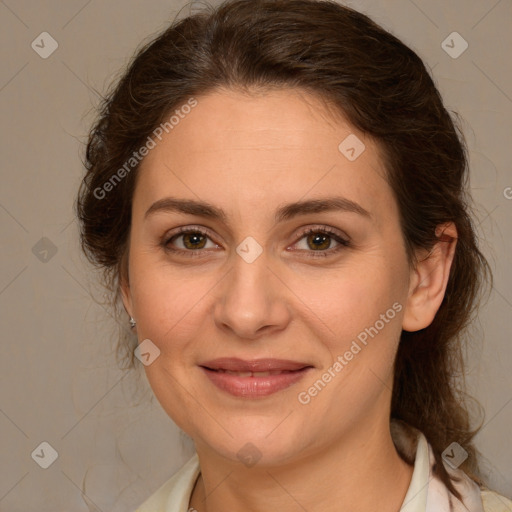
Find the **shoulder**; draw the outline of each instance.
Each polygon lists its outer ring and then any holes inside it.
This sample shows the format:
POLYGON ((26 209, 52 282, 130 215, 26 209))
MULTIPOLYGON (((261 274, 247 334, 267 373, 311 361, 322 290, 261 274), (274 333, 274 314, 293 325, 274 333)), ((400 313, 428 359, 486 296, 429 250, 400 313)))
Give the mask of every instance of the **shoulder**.
POLYGON ((196 454, 190 459, 179 470, 140 505, 135 512, 188 512, 190 496, 200 471, 198 456, 196 454))
POLYGON ((497 493, 486 488, 483 488, 481 492, 481 496, 484 509, 485 512, 512 512, 512 501, 504 496, 497 493))

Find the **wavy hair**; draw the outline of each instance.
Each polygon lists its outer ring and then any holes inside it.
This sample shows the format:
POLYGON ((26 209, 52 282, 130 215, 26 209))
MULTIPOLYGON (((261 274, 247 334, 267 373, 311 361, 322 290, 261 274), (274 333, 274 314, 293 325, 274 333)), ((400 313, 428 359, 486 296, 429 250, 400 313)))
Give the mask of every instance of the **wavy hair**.
MULTIPOLYGON (((443 450, 455 439, 470 455, 462 468, 478 482, 477 452, 471 441, 479 429, 471 430, 468 398, 464 389, 463 335, 477 308, 483 283, 492 282, 491 270, 477 243, 470 207, 466 144, 455 113, 449 114, 431 77, 420 57, 400 40, 361 13, 330 0, 231 0, 176 21, 138 51, 121 77, 110 89, 99 109, 99 116, 90 133, 85 156, 86 172, 74 205, 81 227, 81 246, 90 261, 102 270, 105 284, 112 294, 112 304, 119 318, 125 313, 120 306, 119 282, 127 277, 127 251, 131 220, 131 207, 137 172, 137 165, 101 199, 97 192, 175 109, 190 99, 220 88, 250 91, 292 87, 315 94, 378 144, 389 181, 399 208, 401 228, 410 265, 414 265, 415 249, 431 249, 436 242, 436 226, 448 222, 455 223, 458 240, 445 297, 431 325, 417 332, 402 332, 395 363, 391 416, 423 431, 432 447, 437 461, 436 471, 454 495, 461 499, 441 461, 443 450)), ((120 346, 131 365, 133 361, 133 339, 122 334, 120 346)))

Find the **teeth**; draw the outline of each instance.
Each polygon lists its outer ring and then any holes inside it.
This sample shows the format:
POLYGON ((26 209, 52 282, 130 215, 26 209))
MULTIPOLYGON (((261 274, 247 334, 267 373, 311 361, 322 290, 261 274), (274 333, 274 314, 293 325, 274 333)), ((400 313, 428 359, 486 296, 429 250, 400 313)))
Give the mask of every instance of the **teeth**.
POLYGON ((238 372, 225 370, 224 372, 229 374, 231 375, 235 375, 243 377, 249 377, 253 374, 250 372, 238 372))
POLYGON ((256 372, 244 371, 246 372, 241 372, 226 370, 219 369, 217 371, 241 377, 263 377, 272 375, 276 375, 284 373, 289 373, 289 370, 284 370, 282 371, 278 370, 272 371, 256 372))

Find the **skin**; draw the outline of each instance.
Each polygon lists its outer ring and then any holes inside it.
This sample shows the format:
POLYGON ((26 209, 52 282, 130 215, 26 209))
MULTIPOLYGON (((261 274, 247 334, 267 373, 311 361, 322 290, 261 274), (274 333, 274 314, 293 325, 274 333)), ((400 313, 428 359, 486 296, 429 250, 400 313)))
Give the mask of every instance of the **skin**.
MULTIPOLYGON (((156 397, 174 422, 194 439, 202 470, 189 505, 200 512, 281 510, 370 511, 398 511, 411 481, 412 469, 397 453, 390 434, 389 417, 394 359, 402 329, 413 331, 429 326, 443 299, 456 243, 438 243, 430 253, 418 251, 419 264, 409 265, 400 228, 397 203, 387 183, 377 144, 340 117, 327 113, 324 102, 302 91, 286 90, 249 94, 233 91, 218 90, 197 98, 199 104, 151 151, 141 164, 133 200, 128 276, 121 284, 126 311, 136 319, 138 340, 151 339, 161 353, 145 370, 156 397), (280 358, 303 362, 315 367, 301 382, 262 399, 237 398, 219 390, 203 374, 198 364, 219 357, 280 358), (396 302, 403 307, 306 406, 298 401, 297 394, 309 388, 349 347, 358 334, 374 324, 396 302), (350 199, 371 213, 368 218, 356 212, 330 211, 303 214, 275 223, 274 211, 285 203, 337 195, 350 199), (167 196, 208 202, 225 211, 227 221, 163 210, 145 218, 145 213, 155 201, 167 196), (168 245, 189 252, 181 255, 164 250, 164 245, 179 227, 204 227, 209 233, 200 250, 191 248, 191 240, 179 235, 168 245), (302 231, 327 226, 351 242, 343 247, 332 237, 318 250, 302 231), (349 161, 337 147, 350 134, 355 134, 367 147, 355 161, 349 161), (247 263, 235 250, 248 235, 255 239, 263 251, 253 263, 247 263), (249 468, 236 455, 248 441, 256 446, 262 458, 249 468), (311 257, 323 250, 327 257, 311 257)), ((453 224, 438 227, 456 238, 453 224)))

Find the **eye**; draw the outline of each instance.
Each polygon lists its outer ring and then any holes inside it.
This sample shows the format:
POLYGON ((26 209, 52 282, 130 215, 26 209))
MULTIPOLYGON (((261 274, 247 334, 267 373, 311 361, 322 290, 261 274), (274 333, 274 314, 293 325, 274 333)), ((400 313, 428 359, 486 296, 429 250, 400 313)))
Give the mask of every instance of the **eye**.
POLYGON ((188 227, 184 228, 179 228, 178 232, 173 234, 170 238, 166 238, 162 244, 166 250, 176 253, 187 253, 187 256, 200 256, 201 250, 204 249, 218 248, 219 246, 211 241, 209 233, 203 229, 198 227, 188 227), (210 240, 210 246, 208 246, 208 240, 210 240), (176 244, 174 248, 172 245, 176 244))
POLYGON ((344 248, 350 246, 350 242, 338 233, 327 227, 320 227, 316 228, 310 228, 300 234, 301 236, 299 240, 295 245, 299 244, 300 241, 304 240, 305 248, 298 250, 303 250, 309 253, 307 257, 326 257, 331 254, 336 253, 344 248), (338 245, 331 249, 333 239, 338 245))
MULTIPOLYGON (((200 257, 204 253, 203 249, 216 249, 221 246, 212 241, 208 231, 203 228, 191 226, 179 228, 178 231, 169 236, 165 237, 162 244, 165 250, 176 254, 181 254, 192 257, 200 257)), ((309 257, 326 257, 343 249, 350 246, 350 242, 339 233, 325 226, 308 229, 298 234, 300 238, 294 245, 298 245, 304 239, 305 248, 294 248, 293 251, 299 251, 307 253, 309 257), (333 249, 333 241, 337 244, 333 249)))

